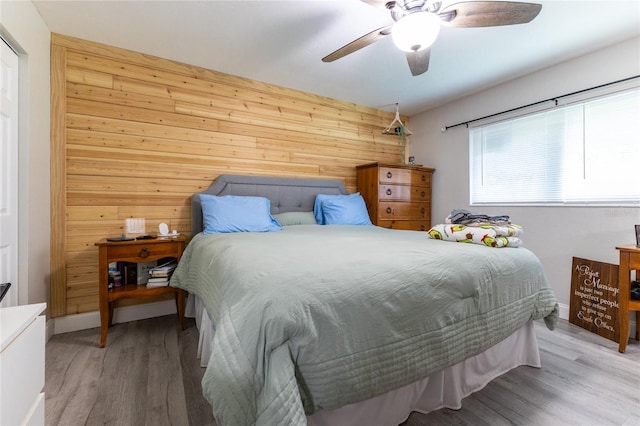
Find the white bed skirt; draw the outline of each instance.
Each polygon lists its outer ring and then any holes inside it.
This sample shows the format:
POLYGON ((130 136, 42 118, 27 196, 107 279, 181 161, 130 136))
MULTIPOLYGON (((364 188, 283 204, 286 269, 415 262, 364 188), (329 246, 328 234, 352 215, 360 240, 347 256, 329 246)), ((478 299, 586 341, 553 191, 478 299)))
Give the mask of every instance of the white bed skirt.
MULTIPOLYGON (((308 426, 370 425, 389 426, 397 425, 405 421, 412 411, 426 413, 443 408, 460 409, 463 398, 481 389, 494 379, 516 367, 524 365, 535 367, 541 367, 539 352, 533 323, 529 322, 506 339, 484 352, 429 376, 419 381, 373 398, 333 410, 324 410, 307 417, 308 426)), ((200 335, 198 346, 198 356, 201 361, 201 366, 206 367, 211 353, 211 343, 213 339, 214 327, 203 305, 197 297, 190 295, 187 300, 186 316, 195 318, 200 335)))

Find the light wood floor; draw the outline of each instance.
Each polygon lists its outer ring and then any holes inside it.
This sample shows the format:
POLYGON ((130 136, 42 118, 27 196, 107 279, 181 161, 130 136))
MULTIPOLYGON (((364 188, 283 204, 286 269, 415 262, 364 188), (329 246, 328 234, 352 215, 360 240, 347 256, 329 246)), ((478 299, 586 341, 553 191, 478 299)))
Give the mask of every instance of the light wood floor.
MULTIPOLYGON (((189 425, 196 426, 215 425, 208 402, 201 395, 200 381, 204 371, 196 360, 197 333, 193 321, 189 321, 187 330, 180 331, 175 315, 116 325, 109 330, 106 349, 99 349, 99 328, 53 336, 46 346, 46 425, 93 425, 189 425)), ((536 324, 543 368, 520 367, 495 380, 482 390, 463 400, 463 408, 457 411, 445 409, 425 415, 413 413, 403 426, 433 425, 541 425, 613 425, 640 426, 640 343, 631 340, 626 353, 619 354, 615 343, 561 320, 556 330, 550 333, 540 322, 536 324)))

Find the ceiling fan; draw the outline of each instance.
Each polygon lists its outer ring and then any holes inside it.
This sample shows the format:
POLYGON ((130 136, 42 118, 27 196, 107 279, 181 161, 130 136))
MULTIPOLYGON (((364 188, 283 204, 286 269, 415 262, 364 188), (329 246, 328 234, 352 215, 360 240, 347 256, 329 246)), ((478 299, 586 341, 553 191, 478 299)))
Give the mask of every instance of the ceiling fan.
POLYGON ((371 5, 388 9, 395 23, 375 30, 349 43, 323 58, 322 62, 332 62, 367 46, 391 34, 395 45, 405 52, 409 67, 413 76, 420 75, 428 70, 430 55, 430 47, 437 37, 441 25, 464 28, 499 26, 527 23, 534 19, 542 8, 541 4, 505 1, 474 1, 455 3, 441 9, 442 2, 430 0, 401 0, 397 1, 379 0, 360 0, 371 5))

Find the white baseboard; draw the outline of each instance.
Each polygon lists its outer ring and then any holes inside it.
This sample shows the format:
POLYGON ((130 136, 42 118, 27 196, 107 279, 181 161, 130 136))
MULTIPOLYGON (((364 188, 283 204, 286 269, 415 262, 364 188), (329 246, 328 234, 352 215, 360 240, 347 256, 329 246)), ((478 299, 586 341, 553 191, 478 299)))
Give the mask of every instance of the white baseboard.
MULTIPOLYGON (((174 300, 161 301, 129 306, 119 308, 115 308, 114 313, 113 323, 122 323, 172 314, 176 314, 176 305, 174 300)), ((47 323, 47 335, 66 333, 81 330, 100 327, 100 315, 98 311, 85 313, 54 318, 51 328, 47 323)))
MULTIPOLYGON (((176 308, 174 299, 164 301, 142 304, 115 309, 113 323, 120 323, 133 321, 167 315, 176 314, 176 308)), ((100 316, 98 311, 87 313, 57 317, 47 322, 47 340, 54 334, 58 334, 93 328, 100 327, 100 316)), ((569 305, 563 304, 559 304, 559 318, 569 320, 569 305)), ((637 325, 632 319, 630 322, 630 335, 634 336, 637 325)))
POLYGON ((570 310, 569 305, 559 303, 559 318, 567 320, 569 319, 569 314, 570 310))

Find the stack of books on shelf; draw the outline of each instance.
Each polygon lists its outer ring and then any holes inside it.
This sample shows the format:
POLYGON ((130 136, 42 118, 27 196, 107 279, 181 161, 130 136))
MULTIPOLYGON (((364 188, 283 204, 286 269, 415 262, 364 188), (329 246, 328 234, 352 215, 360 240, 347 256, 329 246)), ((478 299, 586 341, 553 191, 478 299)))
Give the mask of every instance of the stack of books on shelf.
POLYGON ((158 266, 158 261, 146 262, 130 262, 121 261, 117 262, 113 262, 109 264, 109 288, 118 287, 125 285, 141 285, 146 283, 150 276, 150 270, 158 266))
POLYGON ((162 287, 168 285, 172 274, 177 266, 177 260, 172 260, 168 262, 161 264, 156 267, 151 269, 149 273, 150 276, 147 282, 147 287, 162 287))

